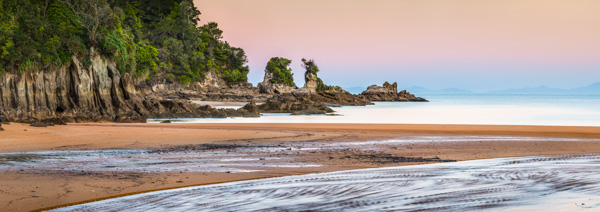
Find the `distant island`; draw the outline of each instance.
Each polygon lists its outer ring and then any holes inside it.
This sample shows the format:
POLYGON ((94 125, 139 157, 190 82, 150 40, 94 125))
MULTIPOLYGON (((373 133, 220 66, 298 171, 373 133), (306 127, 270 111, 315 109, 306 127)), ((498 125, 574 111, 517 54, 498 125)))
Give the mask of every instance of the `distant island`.
POLYGON ((385 82, 383 86, 371 86, 359 95, 351 94, 338 86, 326 85, 317 75, 319 70, 314 60, 302 59, 305 75, 304 87, 296 87, 290 67, 291 59, 274 57, 266 64, 264 81, 255 87, 246 79, 249 71, 247 57, 243 49, 231 46, 222 36, 223 32, 214 21, 198 27, 200 13, 191 0, 156 1, 121 1, 57 0, 52 1, 6 1, 1 3, 0 32, 1 55, 0 60, 0 110, 7 121, 31 123, 35 126, 45 126, 70 122, 145 122, 147 118, 255 117, 264 112, 282 112, 295 114, 323 114, 333 112, 328 106, 343 105, 367 105, 374 101, 428 101, 404 91, 398 91, 397 84, 385 82), (188 100, 234 101, 251 102, 244 107, 239 109, 217 109, 193 103, 188 100))

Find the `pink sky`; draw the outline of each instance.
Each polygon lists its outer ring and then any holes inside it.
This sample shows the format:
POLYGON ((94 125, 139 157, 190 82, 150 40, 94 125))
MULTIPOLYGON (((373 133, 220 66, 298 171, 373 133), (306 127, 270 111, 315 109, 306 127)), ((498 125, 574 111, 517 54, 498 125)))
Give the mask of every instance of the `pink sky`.
POLYGON ((264 67, 270 57, 281 56, 292 59, 297 84, 303 84, 302 69, 299 62, 302 57, 315 59, 322 71, 320 75, 326 83, 348 86, 378 84, 385 80, 396 81, 405 87, 416 85, 437 89, 452 87, 476 90, 489 90, 516 87, 546 85, 558 87, 576 87, 600 81, 600 1, 596 0, 265 0, 194 0, 201 13, 201 22, 216 21, 224 32, 224 38, 233 45, 245 49, 250 61, 250 81, 255 83, 262 79, 264 67))

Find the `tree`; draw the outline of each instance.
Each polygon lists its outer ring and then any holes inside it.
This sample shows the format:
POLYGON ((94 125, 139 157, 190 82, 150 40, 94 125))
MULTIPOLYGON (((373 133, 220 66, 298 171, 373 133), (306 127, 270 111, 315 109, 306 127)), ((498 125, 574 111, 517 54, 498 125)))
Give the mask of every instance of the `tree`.
POLYGON ((293 80, 293 73, 291 73, 291 68, 287 67, 291 64, 291 60, 281 57, 274 57, 272 58, 271 58, 267 65, 266 70, 268 72, 273 74, 273 77, 271 81, 273 83, 282 84, 294 87, 295 85, 294 81, 293 80))
POLYGON ((214 72, 229 83, 238 83, 247 81, 247 75, 249 71, 247 57, 243 49, 234 47, 223 40, 223 31, 218 28, 218 24, 213 22, 198 27, 200 12, 194 5, 192 0, 16 0, 0 0, 0 75, 7 70, 17 70, 24 72, 35 70, 52 70, 71 61, 74 55, 86 65, 91 64, 90 51, 109 58, 116 63, 118 71, 131 73, 154 80, 178 81, 182 83, 196 82, 204 79, 208 72, 214 72))
POLYGON ((88 44, 91 48, 98 44, 98 40, 97 40, 99 28, 102 26, 107 27, 112 23, 116 22, 114 16, 113 11, 109 4, 104 0, 58 0, 61 2, 66 4, 72 11, 75 14, 80 18, 77 20, 83 28, 85 28, 89 36, 88 40, 88 44))
POLYGON ((319 72, 319 68, 318 68, 313 59, 307 61, 304 57, 302 60, 302 63, 303 61, 302 67, 306 69, 307 72, 310 72, 315 75, 319 72))

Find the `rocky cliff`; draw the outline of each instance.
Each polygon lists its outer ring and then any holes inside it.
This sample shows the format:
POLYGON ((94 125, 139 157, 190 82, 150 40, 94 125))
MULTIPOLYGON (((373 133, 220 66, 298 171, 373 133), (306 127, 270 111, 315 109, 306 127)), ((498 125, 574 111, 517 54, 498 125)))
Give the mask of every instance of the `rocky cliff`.
POLYGON ((63 66, 49 70, 42 70, 19 73, 9 71, 0 77, 0 111, 4 112, 4 116, 8 121, 19 122, 33 122, 46 119, 59 118, 67 122, 109 121, 122 122, 145 122, 146 118, 153 117, 161 118, 186 117, 225 117, 233 115, 238 116, 256 116, 245 111, 231 111, 219 110, 204 106, 197 105, 185 100, 168 100, 156 95, 145 89, 137 89, 134 77, 127 73, 122 75, 111 60, 100 56, 92 56, 90 65, 86 67, 74 57, 71 62, 63 66))
POLYGON ((421 97, 417 97, 410 93, 405 90, 398 92, 397 89, 397 83, 392 84, 385 82, 383 86, 372 85, 367 88, 367 90, 363 91, 359 96, 363 97, 371 101, 391 101, 406 102, 410 101, 417 102, 425 102, 429 101, 421 97))

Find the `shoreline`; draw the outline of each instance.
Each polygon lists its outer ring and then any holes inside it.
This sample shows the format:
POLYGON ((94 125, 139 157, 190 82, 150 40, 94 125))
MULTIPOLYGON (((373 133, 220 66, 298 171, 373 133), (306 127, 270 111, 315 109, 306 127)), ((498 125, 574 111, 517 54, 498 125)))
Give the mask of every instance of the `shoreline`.
MULTIPOLYGON (((392 139, 403 139, 422 136, 430 136, 442 139, 464 136, 501 136, 516 137, 512 140, 502 141, 502 137, 488 141, 435 141, 387 145, 367 144, 341 149, 330 149, 314 153, 290 151, 277 157, 288 158, 294 163, 316 163, 324 166, 298 168, 273 166, 260 172, 238 173, 203 172, 109 172, 87 171, 82 173, 71 171, 0 170, 0 183, 4 193, 0 195, 0 210, 38 210, 151 191, 244 180, 324 172, 430 163, 426 162, 389 162, 384 160, 386 155, 414 158, 437 158, 461 161, 470 160, 508 157, 573 154, 600 153, 600 127, 513 126, 475 125, 409 125, 387 124, 185 124, 135 124, 101 123, 73 124, 44 128, 35 128, 22 124, 12 123, 6 126, 0 139, 0 153, 41 151, 142 149, 161 149, 191 145, 264 145, 268 146, 283 145, 307 147, 311 145, 333 144, 362 141, 384 141, 392 139), (379 163, 357 158, 364 154, 376 155, 379 163)), ((242 150, 230 149, 234 153, 242 150)))

